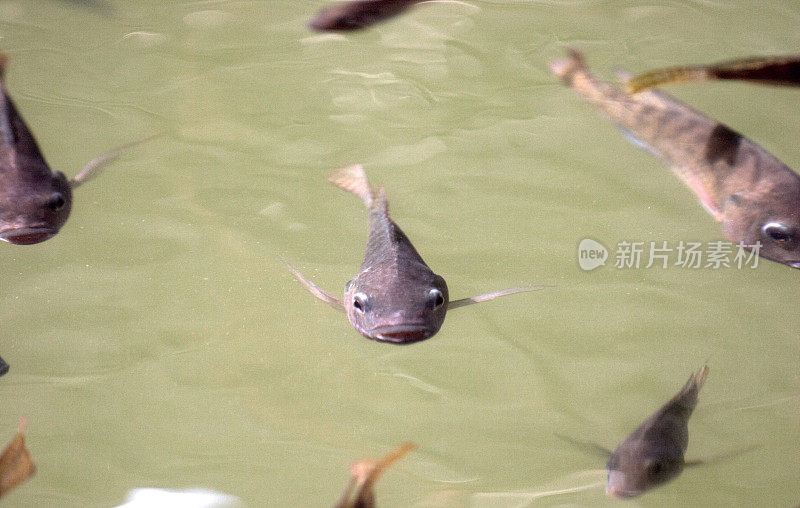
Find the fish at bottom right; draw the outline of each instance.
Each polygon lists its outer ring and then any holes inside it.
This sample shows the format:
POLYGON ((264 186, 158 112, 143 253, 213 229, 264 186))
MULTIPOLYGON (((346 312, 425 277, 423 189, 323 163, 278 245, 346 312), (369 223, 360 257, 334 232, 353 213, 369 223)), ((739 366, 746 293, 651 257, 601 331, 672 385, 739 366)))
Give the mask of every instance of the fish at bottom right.
POLYGON ((688 421, 698 401, 698 395, 710 370, 705 364, 701 369, 692 375, 680 391, 649 417, 613 451, 607 463, 608 475, 606 493, 611 496, 621 498, 635 497, 678 476, 686 466, 702 463, 701 461, 686 462, 684 457, 688 444, 688 421))

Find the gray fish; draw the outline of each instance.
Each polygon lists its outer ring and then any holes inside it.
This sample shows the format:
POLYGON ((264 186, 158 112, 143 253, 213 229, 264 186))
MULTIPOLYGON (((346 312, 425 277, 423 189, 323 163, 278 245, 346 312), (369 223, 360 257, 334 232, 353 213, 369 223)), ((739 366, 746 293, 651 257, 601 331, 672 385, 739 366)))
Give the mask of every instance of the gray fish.
POLYGON ((800 86, 800 56, 793 55, 789 56, 755 57, 734 60, 708 65, 672 67, 653 71, 638 75, 628 80, 625 84, 626 91, 633 94, 652 87, 661 86, 677 83, 718 80, 740 80, 755 83, 780 86, 800 86))
POLYGON ((0 376, 4 375, 9 371, 10 367, 8 363, 6 362, 1 358, 0 359, 0 376))
POLYGON ((340 3, 327 7, 318 12, 308 24, 309 28, 319 31, 346 31, 362 29, 397 15, 413 5, 427 0, 355 0, 340 3))
POLYGON ((404 444, 392 451, 381 459, 377 461, 370 459, 362 459, 351 466, 351 479, 342 496, 334 508, 372 508, 376 506, 374 490, 375 484, 381 475, 395 462, 411 451, 417 448, 415 444, 410 442, 404 444))
POLYGON ((444 321, 447 310, 515 293, 540 289, 530 286, 497 291, 454 301, 449 301, 448 288, 443 278, 431 271, 401 229, 390 218, 384 188, 375 190, 370 185, 361 165, 352 165, 334 172, 329 178, 330 183, 362 198, 369 211, 369 230, 365 255, 358 274, 345 285, 344 300, 334 297, 319 288, 306 278, 294 267, 286 263, 289 268, 311 293, 335 308, 345 311, 350 322, 356 330, 367 338, 397 344, 409 344, 429 338, 437 332, 444 321))
POLYGON ((572 50, 568 58, 551 62, 551 70, 585 99, 596 107, 633 138, 668 165, 698 197, 707 210, 722 224, 725 236, 734 243, 749 246, 760 245, 758 253, 761 257, 800 269, 800 176, 757 144, 726 126, 662 92, 648 91, 632 96, 591 75, 579 52, 572 50))
POLYGON ((103 154, 90 161, 74 179, 68 180, 62 172, 50 170, 33 136, 27 127, 6 90, 4 80, 7 55, 0 53, 0 239, 13 244, 24 245, 40 243, 54 236, 66 222, 72 206, 72 190, 88 180, 106 163, 119 155, 125 149, 151 139, 147 139, 120 147, 103 154))
POLYGON ((665 404, 644 421, 641 425, 618 446, 607 462, 608 478, 606 493, 611 496, 625 498, 637 496, 648 490, 672 479, 681 473, 685 465, 684 455, 688 445, 688 420, 697 404, 698 394, 704 383, 709 370, 706 364, 699 371, 691 376, 683 388, 665 404))

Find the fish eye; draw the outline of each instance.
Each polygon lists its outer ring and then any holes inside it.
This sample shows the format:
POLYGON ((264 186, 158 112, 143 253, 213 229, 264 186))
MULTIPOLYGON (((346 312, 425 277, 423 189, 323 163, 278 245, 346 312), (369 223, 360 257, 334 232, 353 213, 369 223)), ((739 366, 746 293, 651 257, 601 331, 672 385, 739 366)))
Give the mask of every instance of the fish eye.
POLYGON ((54 192, 48 200, 47 204, 49 208, 53 211, 57 211, 63 208, 66 203, 66 200, 61 192, 54 192))
POLYGON ((428 298, 432 303, 434 309, 441 307, 445 303, 443 293, 439 290, 434 288, 430 290, 428 298))
POLYGON ((791 240, 793 235, 790 229, 786 226, 777 222, 771 222, 766 224, 762 228, 762 232, 769 238, 780 243, 785 243, 791 240))
POLYGON ((353 298, 353 306, 356 310, 362 314, 364 314, 366 309, 367 299, 367 295, 363 293, 356 293, 353 298))

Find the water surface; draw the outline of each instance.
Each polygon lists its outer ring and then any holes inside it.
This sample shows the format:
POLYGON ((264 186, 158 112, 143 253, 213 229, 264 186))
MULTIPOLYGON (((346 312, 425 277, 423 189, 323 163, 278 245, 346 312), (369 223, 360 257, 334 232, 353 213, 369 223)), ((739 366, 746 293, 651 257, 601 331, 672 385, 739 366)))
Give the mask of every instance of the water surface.
MULTIPOLYGON (((326 1, 0 1, 1 48, 12 56, 7 84, 51 165, 72 176, 92 157, 117 145, 161 131, 166 136, 121 158, 108 171, 76 192, 72 217, 56 238, 30 248, 0 244, 2 356, 13 367, 0 382, 0 426, 11 440, 19 414, 28 416, 28 444, 38 465, 37 477, 4 500, 6 506, 113 506, 135 487, 207 488, 237 496, 250 506, 330 506, 345 486, 351 461, 379 456, 409 439, 420 446, 381 479, 377 496, 382 506, 616 505, 603 495, 604 461, 558 439, 556 432, 614 447, 708 359, 711 372, 690 425, 690 460, 759 445, 740 458, 686 471, 676 481, 628 505, 795 505, 800 467, 800 354, 797 271, 762 260, 757 269, 579 269, 576 245, 588 236, 613 249, 619 241, 709 241, 722 239, 721 230, 681 182, 658 161, 629 144, 609 123, 548 74, 547 63, 570 44, 583 49, 593 69, 610 79, 616 66, 638 71, 665 66, 798 51, 800 7, 783 1, 480 1, 426 5, 366 32, 342 36, 310 33, 304 24, 326 1), (534 282, 556 287, 453 311, 435 338, 406 348, 371 342, 358 335, 342 316, 308 294, 278 260, 284 256, 322 287, 338 295, 362 260, 367 216, 358 200, 324 183, 332 168, 362 162, 373 181, 386 185, 393 215, 433 270, 447 278, 452 298, 534 282)), ((716 83, 673 88, 675 94, 760 143, 792 167, 799 167, 800 102, 797 90, 716 83)))

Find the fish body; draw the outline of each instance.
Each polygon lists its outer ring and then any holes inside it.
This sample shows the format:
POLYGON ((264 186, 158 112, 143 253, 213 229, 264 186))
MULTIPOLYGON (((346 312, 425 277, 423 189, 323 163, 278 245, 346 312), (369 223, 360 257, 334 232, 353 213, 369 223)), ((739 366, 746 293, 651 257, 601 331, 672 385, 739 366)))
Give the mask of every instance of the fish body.
POLYGON ((15 244, 29 245, 41 242, 54 236, 67 220, 71 209, 72 197, 71 188, 64 174, 50 169, 40 151, 36 141, 18 112, 6 89, 4 79, 7 57, 0 54, 0 240, 15 244))
POLYGON ((376 190, 370 186, 362 166, 356 165, 343 168, 329 177, 331 183, 360 197, 368 208, 369 222, 369 231, 363 260, 357 275, 346 284, 343 301, 350 323, 364 336, 381 341, 399 343, 412 343, 428 338, 436 333, 444 321, 448 300, 448 289, 444 279, 429 268, 400 227, 390 217, 384 188, 376 190))
POLYGON ((757 144, 719 122, 662 92, 648 91, 632 96, 592 75, 577 51, 572 51, 569 57, 551 63, 551 70, 582 97, 603 112, 608 118, 664 162, 694 191, 704 206, 722 225, 725 236, 734 243, 746 246, 758 246, 758 256, 800 269, 800 176, 757 144))
POLYGON ((0 376, 4 375, 9 371, 10 367, 8 363, 6 362, 1 358, 0 359, 0 376))
POLYGON ((335 4, 320 10, 308 24, 311 29, 319 31, 348 31, 362 29, 397 15, 413 5, 426 0, 355 0, 335 4))
POLYGON ((400 227, 391 219, 384 188, 375 189, 371 186, 361 165, 351 165, 334 172, 328 179, 330 183, 361 198, 368 210, 369 222, 368 238, 363 260, 357 275, 346 284, 343 299, 336 298, 319 288, 288 263, 287 267, 317 298, 346 313, 352 326, 365 337, 378 341, 399 344, 408 344, 425 340, 438 332, 449 309, 489 300, 509 294, 540 289, 535 285, 497 291, 450 302, 446 281, 429 268, 400 227))
POLYGON ((35 140, 7 92, 4 81, 7 55, 0 53, 0 240, 19 245, 29 245, 43 242, 57 234, 68 218, 72 207, 73 190, 97 174, 102 167, 128 149, 160 136, 153 136, 115 148, 94 158, 72 179, 68 180, 62 172, 50 170, 35 140))
POLYGON ((688 421, 697 403, 699 392, 705 381, 709 368, 704 365, 697 373, 693 374, 682 389, 665 404, 649 417, 615 449, 607 463, 608 473, 607 494, 616 497, 633 497, 672 479, 681 473, 685 464, 684 457, 688 444, 688 421))
POLYGON ((624 84, 628 93, 637 93, 646 89, 653 87, 685 82, 720 80, 740 80, 754 83, 781 86, 800 86, 800 56, 793 55, 789 56, 765 57, 755 57, 733 60, 710 65, 684 66, 661 69, 638 75, 630 79, 624 84))

